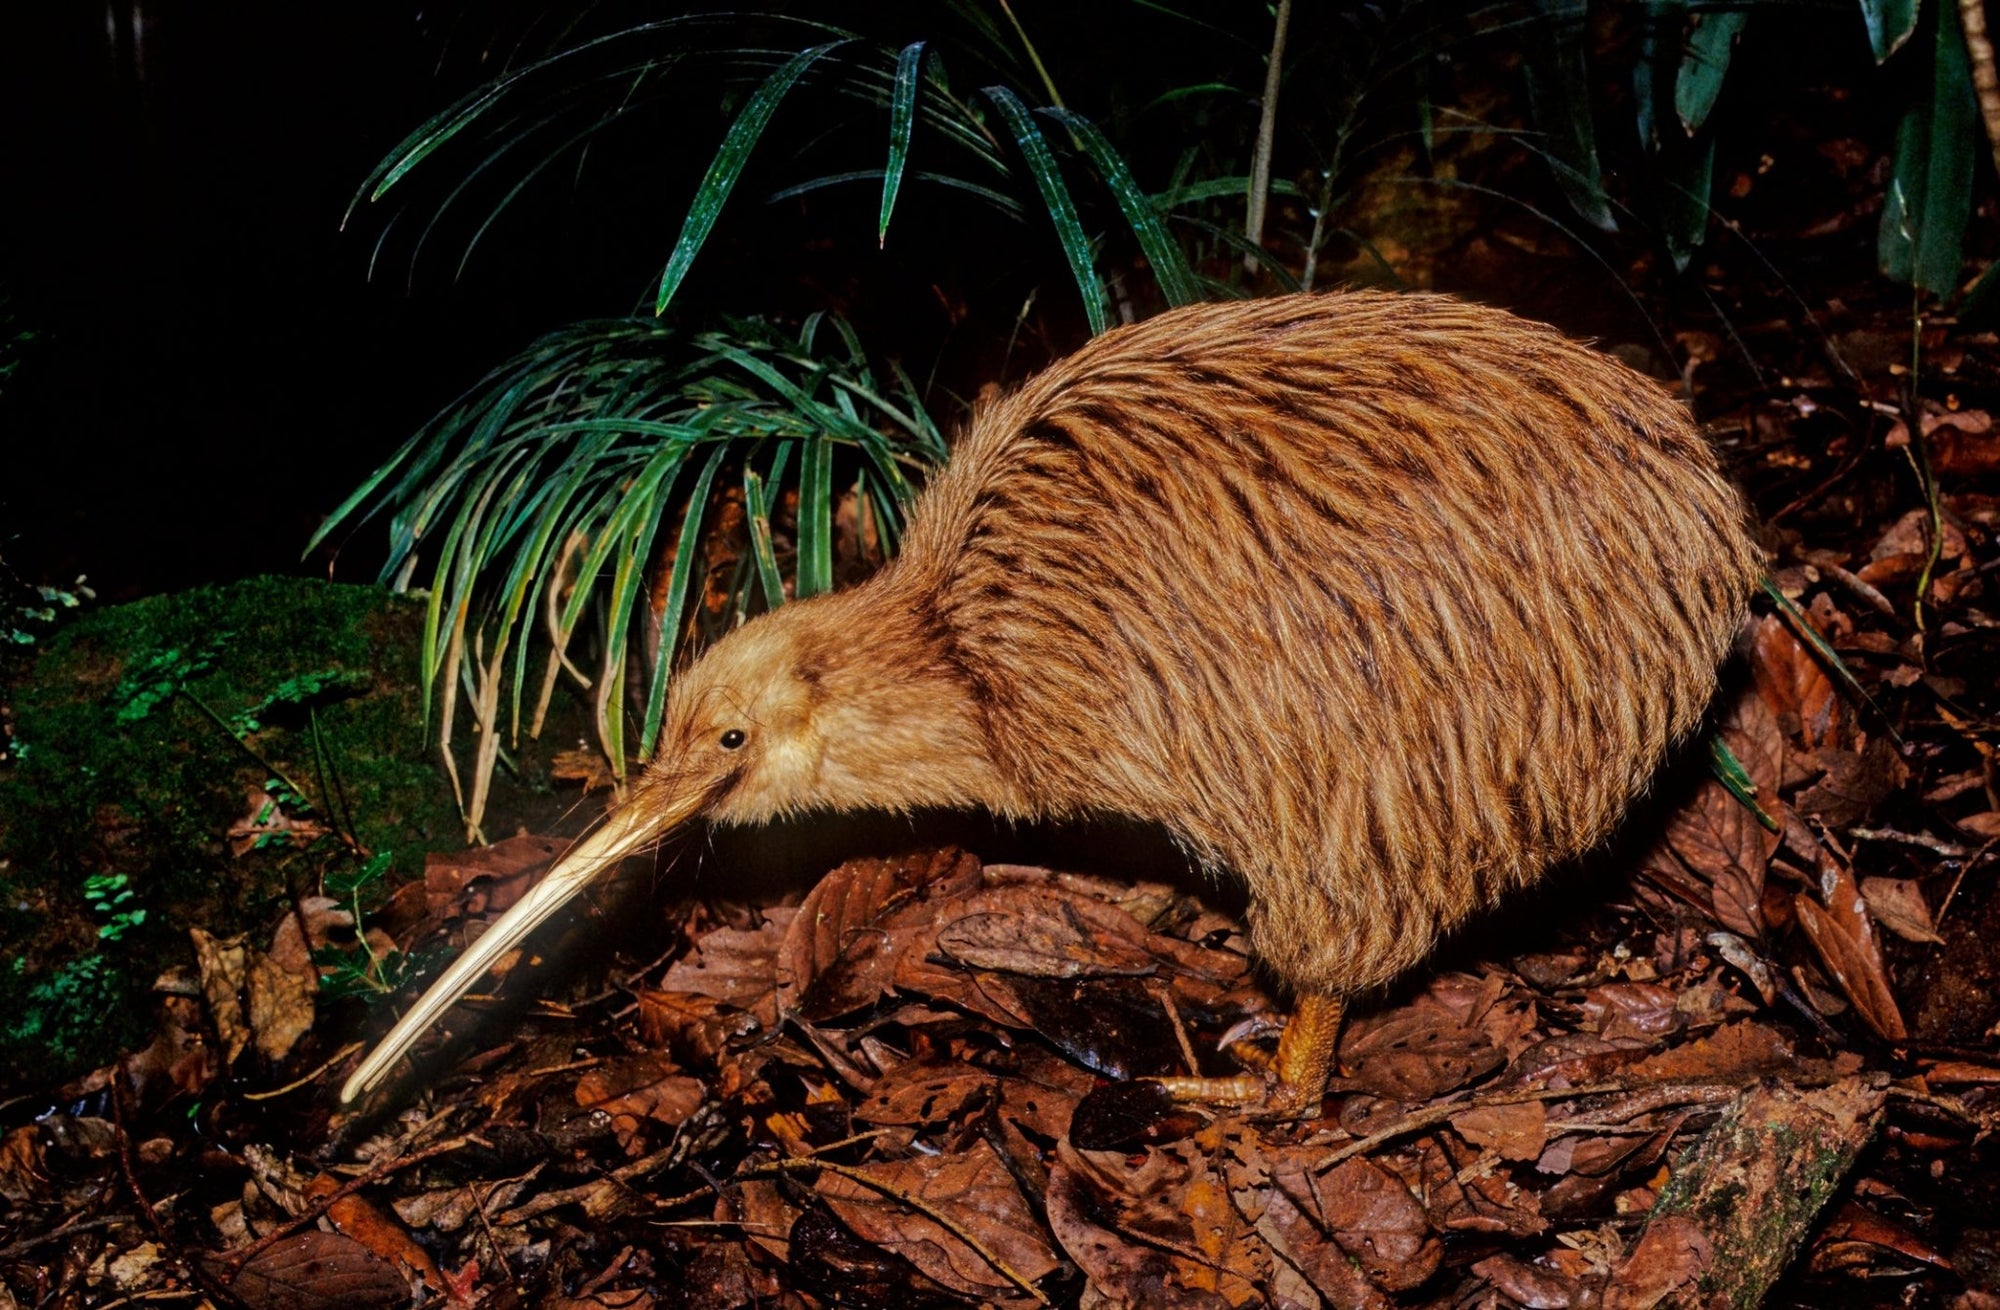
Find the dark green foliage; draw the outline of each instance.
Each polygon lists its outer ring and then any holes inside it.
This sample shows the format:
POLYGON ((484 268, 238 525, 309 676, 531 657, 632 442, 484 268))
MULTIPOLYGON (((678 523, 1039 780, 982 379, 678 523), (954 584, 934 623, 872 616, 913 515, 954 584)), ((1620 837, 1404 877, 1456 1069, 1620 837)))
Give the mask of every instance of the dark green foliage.
MULTIPOLYGON (((719 332, 685 334, 647 318, 587 321, 551 333, 498 369, 409 443, 329 519, 322 536, 361 515, 387 510, 393 517, 385 580, 411 577, 421 549, 437 544, 423 647, 426 685, 442 685, 447 732, 460 678, 484 687, 471 713, 510 741, 518 737, 523 692, 531 685, 523 623, 548 615, 555 640, 540 686, 550 686, 585 618, 600 638, 598 733, 608 758, 624 766, 628 717, 640 724, 639 753, 650 752, 673 657, 699 620, 704 536, 718 488, 739 483, 755 566, 732 586, 732 618, 831 588, 836 501, 850 493, 891 543, 918 480, 944 456, 944 439, 901 374, 880 376, 845 323, 815 314, 797 334, 746 321, 719 332), (645 664, 642 703, 628 708, 627 655, 636 646, 645 664), (654 568, 667 575, 658 597, 646 585, 654 568), (662 633, 656 657, 645 660, 646 638, 662 633)), ((476 762, 466 818, 478 828, 490 758, 476 762)), ((532 705, 530 736, 542 713, 532 705)))
POLYGON ((160 971, 188 963, 187 929, 265 933, 290 894, 316 894, 321 873, 356 864, 347 836, 366 851, 395 850, 405 871, 419 866, 424 848, 453 844, 459 832, 449 795, 422 739, 415 669, 423 616, 421 604, 373 588, 279 579, 260 579, 85 613, 51 639, 11 693, 13 746, 0 771, 0 927, 7 964, 0 975, 0 1068, 44 1084, 141 1040, 152 1022, 147 991, 160 971), (253 808, 318 824, 330 834, 312 845, 270 840, 234 858, 225 839, 232 823, 256 817, 253 808))
POLYGON ((1962 31, 1953 5, 1944 0, 1933 0, 1931 19, 1933 33, 1931 69, 1917 100, 1899 124, 1895 162, 1880 229, 1878 256, 1884 274, 1940 296, 1950 295, 1958 285, 1964 236, 1971 211, 1977 145, 1983 138, 1962 31))

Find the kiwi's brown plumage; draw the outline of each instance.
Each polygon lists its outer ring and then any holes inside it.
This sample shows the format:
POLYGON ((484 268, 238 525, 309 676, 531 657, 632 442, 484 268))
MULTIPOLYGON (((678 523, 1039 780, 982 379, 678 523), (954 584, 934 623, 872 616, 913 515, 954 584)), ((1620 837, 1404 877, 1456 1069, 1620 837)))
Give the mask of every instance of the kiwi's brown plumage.
POLYGON ((917 507, 900 559, 854 590, 783 607, 728 636, 675 682, 660 754, 619 820, 634 839, 697 815, 743 822, 814 809, 968 806, 1024 817, 1118 814, 1155 822, 1247 884, 1253 944, 1274 971, 1306 993, 1334 997, 1383 981, 1422 958, 1443 929, 1603 837, 1676 739, 1697 724, 1761 566, 1741 506, 1681 407, 1654 382, 1544 326, 1445 297, 1347 293, 1188 307, 1104 335, 981 411, 917 507))

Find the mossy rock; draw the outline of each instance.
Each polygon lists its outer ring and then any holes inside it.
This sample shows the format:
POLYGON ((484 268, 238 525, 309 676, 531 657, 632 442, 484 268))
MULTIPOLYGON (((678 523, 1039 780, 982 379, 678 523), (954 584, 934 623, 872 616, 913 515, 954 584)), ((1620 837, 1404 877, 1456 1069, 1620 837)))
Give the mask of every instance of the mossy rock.
POLYGON ((393 868, 405 874, 421 869, 425 851, 463 845, 464 829, 423 718, 418 677, 424 605, 376 588, 285 578, 263 578, 103 609, 74 621, 50 641, 7 695, 13 738, 0 772, 0 1086, 47 1086, 148 1039, 153 1012, 147 993, 161 970, 190 963, 188 928, 266 935, 293 895, 315 892, 321 877, 358 854, 343 838, 278 839, 232 854, 229 830, 265 811, 352 836, 365 852, 393 851, 393 868))

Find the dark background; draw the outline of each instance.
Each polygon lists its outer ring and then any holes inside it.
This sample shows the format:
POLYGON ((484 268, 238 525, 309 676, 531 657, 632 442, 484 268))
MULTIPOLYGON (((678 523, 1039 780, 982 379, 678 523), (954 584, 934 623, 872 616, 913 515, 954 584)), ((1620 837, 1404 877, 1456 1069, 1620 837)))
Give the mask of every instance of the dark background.
POLYGON ((176 4, 37 0, 0 6, 0 197, 0 286, 10 292, 16 328, 37 332, 0 420, 0 555, 26 579, 65 583, 81 572, 110 600, 265 571, 299 572, 301 547, 320 517, 431 411, 561 309, 542 287, 527 303, 482 280, 412 295, 396 279, 368 280, 373 230, 340 231, 344 209, 370 166, 437 105, 436 48, 413 5, 176 4))
MULTIPOLYGON (((533 40, 545 9, 500 1, 468 15, 385 1, 316 7, 188 0, 18 0, 0 10, 0 311, 36 337, 0 398, 0 560, 26 581, 64 584, 84 573, 102 599, 118 600, 264 572, 324 572, 329 561, 300 555, 320 519, 429 415, 538 333, 579 317, 623 313, 644 304, 723 119, 713 94, 693 93, 684 124, 639 141, 644 167, 541 180, 456 278, 464 228, 443 232, 412 267, 413 227, 380 206, 341 226, 361 180, 404 135, 533 40)), ((737 198, 696 267, 681 303, 795 315, 829 306, 851 316, 873 348, 931 356, 954 329, 967 347, 942 368, 947 397, 1022 368, 992 352, 1012 346, 1021 285, 1045 286, 1036 314, 1075 317, 1055 244, 925 188, 907 188, 887 253, 876 253, 870 204, 763 206, 737 198)), ((1793 242, 1784 233, 1842 206, 1854 186, 1879 199, 1879 178, 1835 180, 1819 147, 1836 136, 1858 138, 1880 159, 1907 91, 1900 66, 1874 70, 1854 14, 1803 9, 1787 24, 1756 23, 1725 95, 1718 176, 1757 176, 1775 154, 1773 182, 1727 204, 1760 241, 1761 258, 1715 231, 1705 258, 1727 259, 1743 276, 1739 323, 1793 314, 1792 294, 1766 273, 1899 295, 1873 276, 1872 214, 1832 237, 1793 242)), ((1614 287, 1612 265, 1561 257, 1530 267, 1498 243, 1511 262, 1454 262, 1450 287, 1546 317, 1606 343, 1660 341, 1686 310, 1709 315, 1685 279, 1617 272, 1649 287, 1653 325, 1614 287)), ((1126 94, 1214 76, 1257 86, 1268 17, 1243 5, 1244 32, 1135 53, 1115 45, 1124 8, 1022 5, 1031 29, 1060 34, 1070 51, 1106 49, 1151 69, 1126 94)), ((1246 98, 1189 133, 1133 133, 1139 177, 1164 178, 1186 138, 1243 159, 1255 105, 1246 98)), ((1622 76, 1600 116, 1600 149, 1612 169, 1632 147, 1622 76)), ((921 3, 885 4, 870 19, 883 37, 929 32, 942 18, 921 3)), ((1560 215, 1564 204, 1531 159, 1498 185, 1560 215)), ((371 578, 381 533, 363 525, 338 564, 346 580, 371 578)), ((1077 75, 1078 108, 1112 125, 1131 105, 1089 100, 1099 85, 1077 75)), ((1483 66, 1505 98, 1520 79, 1505 50, 1487 50, 1483 66)), ((973 86, 1011 73, 958 54, 957 77, 973 86)), ((1081 324, 1057 322, 1038 345, 1060 350, 1081 339, 1081 324)), ((1520 208, 1495 206, 1494 224, 1523 225, 1520 208)), ((1642 257, 1650 239, 1633 231, 1624 242, 1642 257)))

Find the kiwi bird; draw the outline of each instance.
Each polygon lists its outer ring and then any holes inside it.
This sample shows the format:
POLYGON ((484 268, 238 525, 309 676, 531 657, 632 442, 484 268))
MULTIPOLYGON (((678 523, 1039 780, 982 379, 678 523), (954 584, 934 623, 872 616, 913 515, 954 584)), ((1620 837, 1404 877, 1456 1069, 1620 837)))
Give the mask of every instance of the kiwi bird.
POLYGON ((674 680, 658 752, 621 806, 453 964, 355 1071, 342 1098, 362 1095, 491 964, 600 872, 694 820, 743 825, 813 811, 971 807, 1021 821, 1115 815, 1160 825, 1204 864, 1243 880, 1252 948, 1298 999, 1271 1068, 1226 1079, 1166 1079, 1175 1094, 1298 1115, 1318 1105, 1330 1071, 1344 998, 1415 965, 1453 925, 1604 838, 1674 744, 1700 721, 1762 565, 1741 502, 1681 406, 1656 382, 1546 326, 1448 297, 1351 292, 1190 306, 1103 335, 979 411, 914 509, 901 556, 853 589, 782 606, 722 638, 674 680))

